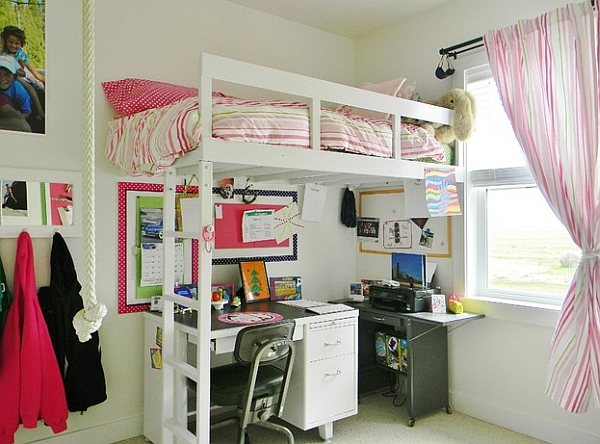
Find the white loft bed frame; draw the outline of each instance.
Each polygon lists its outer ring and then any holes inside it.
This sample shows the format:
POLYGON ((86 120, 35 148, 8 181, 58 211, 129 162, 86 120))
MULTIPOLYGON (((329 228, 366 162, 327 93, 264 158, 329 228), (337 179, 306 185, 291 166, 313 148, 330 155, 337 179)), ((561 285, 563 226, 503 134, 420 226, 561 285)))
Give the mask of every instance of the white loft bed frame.
POLYGON ((213 201, 212 188, 215 180, 223 177, 246 176, 257 182, 284 180, 291 184, 317 183, 333 186, 391 183, 407 178, 423 178, 425 168, 437 167, 455 170, 458 181, 462 181, 462 170, 458 167, 402 160, 399 132, 401 116, 449 124, 453 117, 453 111, 430 105, 389 96, 300 75, 207 54, 202 54, 200 66, 200 111, 203 116, 212 115, 213 82, 220 81, 306 98, 310 108, 310 149, 250 143, 230 142, 204 136, 212 133, 211 119, 202 119, 202 141, 199 147, 178 160, 165 173, 164 238, 164 276, 163 289, 174 288, 174 237, 199 239, 198 301, 193 301, 164 291, 163 328, 163 444, 172 443, 175 438, 187 443, 208 443, 210 418, 210 339, 212 263, 212 246, 202 238, 202 229, 196 232, 175 232, 171 222, 175 220, 175 186, 180 175, 196 174, 199 178, 199 198, 201 227, 213 226, 213 201), (393 139, 393 158, 383 158, 320 150, 320 110, 323 103, 342 104, 390 113, 392 117, 393 139), (176 328, 173 315, 175 304, 185 305, 197 311, 198 326, 192 333, 197 335, 197 361, 195 366, 189 365, 182 358, 183 333, 176 328), (185 391, 185 377, 192 379, 197 385, 196 420, 197 424, 195 437, 186 430, 185 391))

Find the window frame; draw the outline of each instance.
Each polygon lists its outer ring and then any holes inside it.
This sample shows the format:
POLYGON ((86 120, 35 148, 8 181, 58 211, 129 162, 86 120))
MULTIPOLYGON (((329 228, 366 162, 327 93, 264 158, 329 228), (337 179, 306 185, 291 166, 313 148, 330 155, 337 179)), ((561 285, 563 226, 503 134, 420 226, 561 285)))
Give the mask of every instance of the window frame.
MULTIPOLYGON (((464 203, 464 259, 462 263, 465 287, 463 292, 468 299, 513 304, 529 307, 559 310, 564 298, 550 295, 498 290, 488 287, 488 251, 487 196, 488 190, 507 188, 526 188, 537 187, 528 166, 477 170, 469 171, 466 153, 468 146, 468 141, 462 144, 461 153, 462 164, 465 168, 464 203)), ((468 81, 487 78, 489 74, 489 65, 482 53, 475 57, 468 57, 464 66, 457 74, 454 87, 468 89, 468 81), (456 83, 461 81, 462 85, 456 83)))

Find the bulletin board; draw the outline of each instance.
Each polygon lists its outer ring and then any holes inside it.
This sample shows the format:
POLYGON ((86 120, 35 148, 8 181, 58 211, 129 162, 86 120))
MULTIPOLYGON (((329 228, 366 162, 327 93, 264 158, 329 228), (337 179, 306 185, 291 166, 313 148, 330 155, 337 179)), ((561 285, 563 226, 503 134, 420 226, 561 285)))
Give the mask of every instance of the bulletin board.
MULTIPOLYGON (((140 214, 140 208, 161 210, 163 199, 163 185, 150 183, 120 182, 118 188, 118 313, 131 313, 149 310, 151 297, 162 293, 162 285, 141 285, 142 266, 141 261, 143 244, 140 214)), ((219 197, 219 187, 213 187, 215 208, 222 205, 221 217, 215 217, 216 236, 212 264, 217 265, 238 264, 241 260, 292 261, 297 260, 298 239, 296 235, 278 244, 273 241, 264 241, 247 244, 240 243, 237 233, 240 229, 243 212, 248 209, 265 208, 279 209, 293 202, 297 202, 297 191, 263 190, 252 190, 257 196, 257 204, 242 204, 235 197, 242 195, 242 190, 234 190, 234 200, 219 197)), ((198 282, 198 241, 188 241, 184 249, 184 276, 189 276, 189 283, 198 282)), ((184 185, 177 185, 176 193, 183 193, 184 185)), ((194 187, 190 187, 189 192, 193 194, 198 190, 194 187)), ((158 231, 149 231, 151 235, 158 235, 158 231)))
MULTIPOLYGON (((297 202, 297 192, 281 190, 262 190, 258 189, 252 190, 257 196, 256 203, 248 204, 241 203, 235 197, 242 194, 243 190, 235 189, 234 194, 234 199, 226 199, 215 197, 215 248, 213 252, 213 265, 230 265, 237 264, 242 260, 263 260, 267 262, 297 261, 298 239, 297 234, 293 234, 290 238, 278 243, 274 240, 268 240, 246 243, 242 241, 242 219, 244 211, 262 209, 280 209, 293 202, 297 202)), ((214 188, 213 192, 218 195, 218 188, 214 188)))
MULTIPOLYGON (((124 182, 119 182, 118 188, 118 313, 131 313, 149 310, 151 297, 162 293, 162 285, 143 285, 142 280, 142 257, 144 245, 151 245, 159 242, 162 237, 162 221, 155 231, 145 233, 153 237, 149 239, 143 239, 143 229, 142 210, 149 212, 154 209, 162 212, 163 200, 163 184, 124 182)), ((198 258, 198 241, 187 241, 183 259, 186 279, 192 282, 197 282, 198 258)), ((176 192, 182 193, 184 186, 177 186, 176 192)), ((160 216, 155 215, 156 223, 160 216)), ((163 265, 157 264, 161 269, 163 265)))
POLYGON ((383 190, 367 190, 359 192, 359 218, 374 218, 379 220, 379 238, 373 242, 359 242, 359 249, 360 253, 382 254, 391 255, 392 252, 411 252, 425 254, 429 257, 436 258, 452 258, 452 225, 451 217, 445 217, 410 219, 404 217, 404 201, 402 189, 387 189, 383 190), (396 234, 392 233, 395 228, 396 234))

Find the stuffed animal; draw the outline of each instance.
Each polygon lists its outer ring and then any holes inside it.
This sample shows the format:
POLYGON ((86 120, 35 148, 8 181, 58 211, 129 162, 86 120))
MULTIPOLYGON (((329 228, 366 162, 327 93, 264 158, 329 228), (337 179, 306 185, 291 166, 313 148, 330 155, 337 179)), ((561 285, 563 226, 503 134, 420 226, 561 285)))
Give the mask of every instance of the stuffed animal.
POLYGON ((423 127, 435 136, 436 140, 442 143, 452 143, 454 140, 465 141, 470 138, 475 128, 476 114, 476 101, 474 96, 471 92, 456 88, 442 95, 438 101, 428 103, 454 110, 454 119, 452 125, 443 125, 438 123, 424 122, 418 122, 419 126, 423 127))
POLYGON ((452 313, 459 314, 463 313, 464 308, 461 301, 460 296, 455 293, 453 293, 448 296, 448 310, 452 313))

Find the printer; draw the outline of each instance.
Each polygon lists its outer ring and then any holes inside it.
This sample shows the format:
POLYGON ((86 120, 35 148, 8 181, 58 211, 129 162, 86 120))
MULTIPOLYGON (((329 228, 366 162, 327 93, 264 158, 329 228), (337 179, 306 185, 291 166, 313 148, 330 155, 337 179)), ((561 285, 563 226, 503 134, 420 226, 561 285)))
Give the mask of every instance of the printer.
POLYGON ((372 307, 392 311, 396 311, 412 313, 427 311, 431 311, 431 296, 434 290, 417 289, 400 286, 370 285, 369 300, 372 307))

